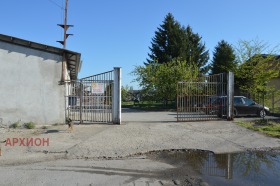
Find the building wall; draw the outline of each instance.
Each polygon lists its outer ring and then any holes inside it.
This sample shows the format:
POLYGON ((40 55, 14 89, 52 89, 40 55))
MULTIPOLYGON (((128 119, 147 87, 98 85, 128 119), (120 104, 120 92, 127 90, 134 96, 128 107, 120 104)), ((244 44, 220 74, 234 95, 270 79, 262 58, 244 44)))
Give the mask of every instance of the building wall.
POLYGON ((58 85, 61 77, 61 63, 62 57, 59 55, 50 53, 21 46, 11 44, 0 41, 0 119, 0 123, 8 125, 18 121, 22 123, 31 121, 38 125, 59 123, 63 123, 65 120, 65 111, 64 86, 58 85))
POLYGON ((274 87, 276 91, 277 90, 280 90, 280 78, 275 78, 271 80, 270 81, 268 84, 270 86, 274 87))

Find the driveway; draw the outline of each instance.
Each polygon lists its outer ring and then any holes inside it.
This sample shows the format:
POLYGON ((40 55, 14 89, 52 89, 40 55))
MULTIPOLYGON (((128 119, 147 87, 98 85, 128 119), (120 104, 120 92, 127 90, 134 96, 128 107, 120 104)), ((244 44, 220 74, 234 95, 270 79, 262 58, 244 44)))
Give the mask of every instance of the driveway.
POLYGON ((49 138, 50 145, 41 147, 35 146, 30 147, 8 146, 2 145, 3 156, 0 159, 0 164, 4 163, 20 161, 38 161, 43 158, 48 159, 52 157, 69 158, 73 159, 80 158, 113 158, 124 157, 156 150, 177 149, 193 149, 208 150, 217 153, 225 153, 243 151, 247 149, 276 148, 280 148, 280 139, 273 138, 244 128, 231 121, 224 121, 184 122, 176 122, 176 113, 170 112, 144 112, 131 110, 128 112, 123 112, 122 117, 123 121, 121 125, 101 124, 76 125, 74 132, 70 133, 66 131, 66 125, 56 126, 50 126, 48 130, 38 129, 29 130, 23 129, 2 129, 0 141, 9 138, 35 138, 49 138), (53 133, 49 133, 45 131, 58 131, 53 133))
MULTIPOLYGON (((146 112, 131 110, 122 113, 123 125, 98 124, 82 125, 76 125, 72 134, 66 131, 67 125, 51 126, 46 130, 40 129, 27 130, 25 129, 0 129, 0 141, 9 138, 49 138, 49 146, 37 147, 39 146, 25 147, 8 147, 2 144, 3 155, 0 158, 0 164, 2 167, 0 170, 0 184, 9 185, 24 185, 32 183, 34 185, 53 185, 57 183, 68 185, 111 185, 115 184, 120 185, 177 185, 177 178, 167 177, 174 174, 169 170, 176 170, 171 165, 147 159, 144 153, 152 151, 159 151, 169 149, 195 149, 208 150, 217 153, 229 153, 243 151, 249 149, 267 149, 280 147, 280 139, 273 138, 238 126, 235 122, 223 121, 187 122, 176 122, 176 113, 170 112, 146 112), (30 164, 36 162, 42 162, 37 164, 30 164), (12 164, 18 166, 8 166, 12 164), (15 172, 18 176, 13 176, 15 172)), ((183 172, 184 176, 189 175, 188 180, 193 180, 192 173, 183 172)))
POLYGON ((243 151, 247 149, 274 148, 280 148, 280 139, 277 139, 255 132, 249 130, 239 126, 235 122, 219 120, 221 121, 190 122, 176 122, 176 113, 172 112, 145 112, 135 110, 131 110, 122 113, 123 125, 114 125, 101 132, 74 146, 68 150, 68 157, 75 158, 110 157, 123 157, 139 153, 143 153, 156 150, 173 149, 195 149, 208 150, 217 153, 223 153, 243 151))

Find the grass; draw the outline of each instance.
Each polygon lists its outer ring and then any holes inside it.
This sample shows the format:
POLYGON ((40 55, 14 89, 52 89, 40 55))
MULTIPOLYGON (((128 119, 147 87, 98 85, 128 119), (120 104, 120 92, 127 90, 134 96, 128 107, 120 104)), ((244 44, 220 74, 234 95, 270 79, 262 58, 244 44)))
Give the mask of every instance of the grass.
POLYGON ((260 132, 268 135, 274 137, 280 138, 280 121, 278 120, 258 120, 249 122, 244 122, 242 121, 238 122, 238 125, 245 127, 245 128, 260 132))
POLYGON ((133 102, 122 102, 122 108, 130 108, 149 111, 154 111, 171 110, 175 110, 176 108, 176 106, 174 102, 170 102, 166 105, 165 105, 161 102, 144 101, 144 102, 135 103, 133 102))
POLYGON ((20 126, 19 122, 17 122, 13 123, 13 124, 8 127, 10 128, 14 128, 15 129, 20 127, 20 126))
POLYGON ((28 123, 24 123, 24 127, 28 129, 34 129, 35 128, 35 124, 32 122, 26 122, 28 123))

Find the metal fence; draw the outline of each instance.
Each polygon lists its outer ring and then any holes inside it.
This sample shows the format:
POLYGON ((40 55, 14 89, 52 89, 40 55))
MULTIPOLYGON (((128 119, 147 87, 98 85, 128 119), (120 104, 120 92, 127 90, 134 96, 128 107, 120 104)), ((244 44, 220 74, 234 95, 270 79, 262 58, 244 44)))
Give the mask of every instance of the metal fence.
POLYGON ((90 122, 88 123, 97 122, 103 122, 108 123, 112 122, 113 118, 112 113, 113 96, 114 76, 114 70, 84 78, 79 80, 66 82, 66 96, 65 94, 66 102, 66 117, 78 122, 81 123, 90 122))
POLYGON ((177 121, 187 121, 214 120, 218 119, 220 115, 224 115, 227 109, 222 109, 220 114, 218 110, 226 104, 226 99, 222 99, 222 103, 214 103, 219 97, 227 95, 227 74, 218 74, 216 75, 204 76, 195 81, 187 82, 178 82, 177 89, 177 121))
POLYGON ((202 173, 207 175, 210 176, 223 177, 227 179, 232 179, 233 177, 233 158, 234 154, 215 154, 217 155, 211 154, 209 152, 208 157, 202 169, 201 170, 202 173))

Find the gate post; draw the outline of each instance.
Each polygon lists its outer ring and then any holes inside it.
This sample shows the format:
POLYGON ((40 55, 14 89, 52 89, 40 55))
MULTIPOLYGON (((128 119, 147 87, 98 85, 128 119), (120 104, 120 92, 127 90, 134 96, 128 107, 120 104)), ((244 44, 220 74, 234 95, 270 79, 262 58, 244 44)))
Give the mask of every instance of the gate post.
POLYGON ((234 76, 233 72, 228 72, 227 77, 227 120, 233 120, 233 109, 234 105, 233 101, 234 93, 234 76))
POLYGON ((113 93, 112 114, 113 125, 114 124, 121 124, 121 68, 119 67, 114 67, 114 76, 113 93))

